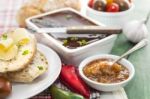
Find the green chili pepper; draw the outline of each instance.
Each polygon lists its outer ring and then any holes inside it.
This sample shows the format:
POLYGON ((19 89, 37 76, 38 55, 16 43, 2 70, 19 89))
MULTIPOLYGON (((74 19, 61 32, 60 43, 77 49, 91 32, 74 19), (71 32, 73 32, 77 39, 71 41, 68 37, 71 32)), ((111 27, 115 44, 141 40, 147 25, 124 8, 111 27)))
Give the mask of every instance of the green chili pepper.
POLYGON ((70 92, 68 92, 56 87, 57 86, 53 85, 50 87, 50 92, 53 99, 84 99, 83 96, 70 92))

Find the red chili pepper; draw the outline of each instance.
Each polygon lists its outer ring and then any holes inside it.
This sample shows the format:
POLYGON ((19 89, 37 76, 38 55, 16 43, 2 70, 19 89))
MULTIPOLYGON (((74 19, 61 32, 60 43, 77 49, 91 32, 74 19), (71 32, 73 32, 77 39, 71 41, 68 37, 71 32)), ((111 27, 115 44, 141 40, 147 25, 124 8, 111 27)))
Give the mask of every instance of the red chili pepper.
POLYGON ((62 83, 63 83, 73 91, 84 96, 85 98, 89 98, 90 96, 90 91, 88 87, 79 76, 77 71, 75 67, 72 65, 66 65, 68 66, 63 66, 61 71, 60 76, 62 83))
POLYGON ((94 2, 94 0, 89 0, 88 6, 92 8, 93 8, 94 2))

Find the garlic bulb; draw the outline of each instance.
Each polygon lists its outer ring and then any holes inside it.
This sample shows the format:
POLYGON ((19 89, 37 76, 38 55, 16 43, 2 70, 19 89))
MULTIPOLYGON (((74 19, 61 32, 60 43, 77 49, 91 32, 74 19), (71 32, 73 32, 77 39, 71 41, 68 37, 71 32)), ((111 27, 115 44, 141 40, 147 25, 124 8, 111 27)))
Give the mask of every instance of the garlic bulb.
POLYGON ((130 22, 129 22, 125 24, 123 28, 123 32, 128 39, 132 42, 137 43, 141 41, 143 39, 148 37, 148 30, 144 22, 146 21, 143 20, 139 21, 135 20, 130 22))

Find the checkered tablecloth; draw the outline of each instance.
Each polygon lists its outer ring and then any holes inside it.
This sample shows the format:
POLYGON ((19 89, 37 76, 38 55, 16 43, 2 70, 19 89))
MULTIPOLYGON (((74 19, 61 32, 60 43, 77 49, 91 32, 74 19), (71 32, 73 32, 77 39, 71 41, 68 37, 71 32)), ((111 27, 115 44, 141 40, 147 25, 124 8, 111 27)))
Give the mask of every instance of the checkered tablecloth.
POLYGON ((1 33, 9 29, 13 28, 18 27, 17 22, 16 24, 16 19, 15 16, 16 18, 16 13, 17 11, 20 7, 25 1, 26 0, 0 0, 0 33, 1 33))
MULTIPOLYGON (((18 25, 16 21, 16 13, 20 7, 25 1, 26 3, 26 0, 0 0, 0 34, 10 29, 18 27, 18 25)), ((35 96, 31 99, 51 99, 50 95, 48 91, 49 90, 45 90, 45 91, 36 96, 35 96)))

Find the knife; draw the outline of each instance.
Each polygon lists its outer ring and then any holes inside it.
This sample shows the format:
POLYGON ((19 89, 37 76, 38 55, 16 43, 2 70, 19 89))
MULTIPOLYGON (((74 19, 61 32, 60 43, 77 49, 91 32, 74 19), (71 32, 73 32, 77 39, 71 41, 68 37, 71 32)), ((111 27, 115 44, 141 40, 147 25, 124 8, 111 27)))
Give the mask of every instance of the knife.
POLYGON ((117 26, 76 26, 72 27, 65 27, 51 28, 39 28, 35 31, 38 33, 43 33, 58 34, 120 34, 122 32, 122 28, 117 26))

